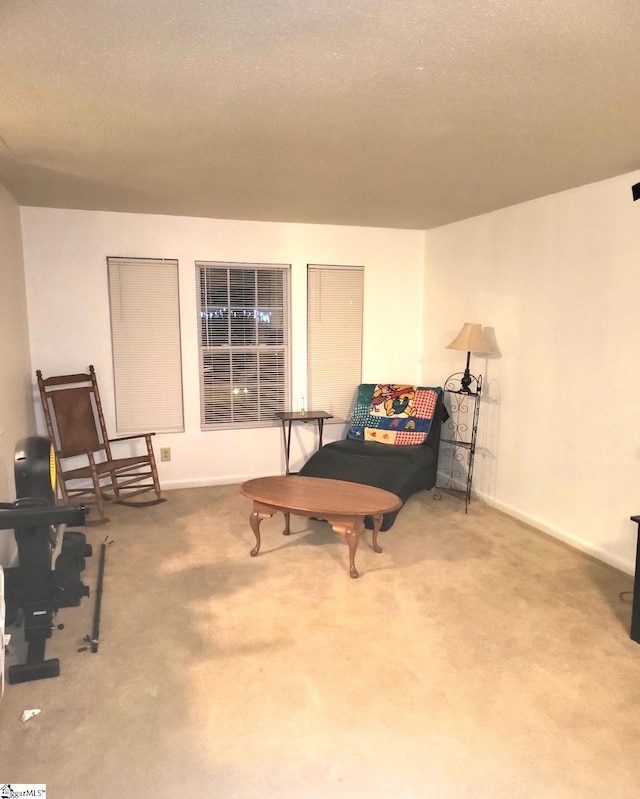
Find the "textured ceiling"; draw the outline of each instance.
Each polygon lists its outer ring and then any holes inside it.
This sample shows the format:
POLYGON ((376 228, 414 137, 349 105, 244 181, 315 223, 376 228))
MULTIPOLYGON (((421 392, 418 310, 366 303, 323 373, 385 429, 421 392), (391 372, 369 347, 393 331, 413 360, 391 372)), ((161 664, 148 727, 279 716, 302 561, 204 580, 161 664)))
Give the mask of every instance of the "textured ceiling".
POLYGON ((640 2, 634 0, 233 0, 1 0, 0 5, 0 180, 22 205, 159 213, 226 218, 381 226, 424 229, 640 168, 640 2))

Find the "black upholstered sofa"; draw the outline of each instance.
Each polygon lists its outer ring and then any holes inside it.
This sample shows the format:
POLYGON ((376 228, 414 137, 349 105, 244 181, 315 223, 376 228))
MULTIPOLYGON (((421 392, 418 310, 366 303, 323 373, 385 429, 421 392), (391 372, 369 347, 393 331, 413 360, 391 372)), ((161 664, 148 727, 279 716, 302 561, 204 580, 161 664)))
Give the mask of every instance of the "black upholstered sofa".
MULTIPOLYGON (((404 504, 409 497, 421 490, 428 490, 435 487, 436 481, 441 425, 447 415, 443 405, 442 390, 434 389, 439 393, 427 436, 423 443, 408 445, 391 445, 372 440, 361 440, 348 438, 329 443, 312 455, 299 472, 301 476, 320 477, 351 481, 381 488, 396 494, 404 504)), ((384 515, 381 530, 388 530, 394 523, 399 510, 384 515)), ((371 517, 364 520, 367 527, 372 528, 371 517)))

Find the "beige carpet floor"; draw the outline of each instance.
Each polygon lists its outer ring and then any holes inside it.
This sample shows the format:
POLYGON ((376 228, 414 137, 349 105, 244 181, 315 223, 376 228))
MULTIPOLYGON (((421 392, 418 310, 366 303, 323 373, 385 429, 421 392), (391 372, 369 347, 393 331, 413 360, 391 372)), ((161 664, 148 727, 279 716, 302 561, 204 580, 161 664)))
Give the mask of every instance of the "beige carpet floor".
MULTIPOLYGON (((410 499, 390 532, 380 535, 384 554, 375 554, 363 540, 356 559, 361 579, 348 578, 348 548, 326 523, 292 518, 293 536, 283 539, 281 515, 263 523, 261 555, 250 559, 249 502, 232 486, 166 492, 169 502, 148 509, 110 508, 111 524, 87 530, 97 554, 88 561, 84 581, 95 587, 99 545, 107 534, 114 542, 108 551, 99 653, 76 651, 91 628, 94 597, 58 614, 66 629, 53 635, 47 654, 62 659, 60 678, 7 687, 0 708, 0 783, 47 783, 47 799, 211 797, 217 799, 440 798, 590 797, 636 799, 640 793, 640 647, 627 637, 630 619, 630 577, 585 556, 477 501, 466 516, 462 504, 450 496, 436 502, 428 492, 410 499), (39 715, 23 723, 21 713, 30 708, 42 709, 39 715)), ((22 653, 18 630, 10 661, 22 653)))

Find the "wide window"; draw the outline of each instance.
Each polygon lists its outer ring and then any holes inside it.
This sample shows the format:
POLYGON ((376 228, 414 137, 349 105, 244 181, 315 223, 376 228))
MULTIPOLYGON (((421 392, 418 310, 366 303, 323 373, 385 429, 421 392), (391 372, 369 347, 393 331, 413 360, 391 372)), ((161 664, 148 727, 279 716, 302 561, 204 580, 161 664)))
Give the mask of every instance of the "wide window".
POLYGON ((115 393, 116 429, 118 434, 146 432, 176 432, 184 430, 180 333, 178 274, 178 260, 111 257, 107 258, 115 393))
POLYGON ((308 408, 316 410, 326 410, 337 418, 348 419, 353 408, 357 385, 361 382, 362 366, 362 344, 364 268, 357 266, 308 265, 308 318, 307 357, 308 379, 308 408))
POLYGON ((230 427, 252 427, 270 425, 276 423, 275 412, 287 410, 290 400, 290 345, 289 341, 290 309, 289 267, 285 265, 267 265, 211 262, 197 262, 201 404, 201 426, 203 430, 230 427))

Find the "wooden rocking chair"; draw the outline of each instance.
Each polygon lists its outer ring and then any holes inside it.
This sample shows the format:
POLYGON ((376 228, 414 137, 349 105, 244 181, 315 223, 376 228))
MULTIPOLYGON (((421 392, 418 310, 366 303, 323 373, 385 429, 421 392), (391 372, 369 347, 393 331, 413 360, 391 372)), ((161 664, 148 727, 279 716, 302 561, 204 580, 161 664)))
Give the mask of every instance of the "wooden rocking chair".
POLYGON ((60 491, 65 503, 81 500, 88 502, 95 500, 101 517, 95 523, 103 523, 109 521, 104 512, 104 503, 109 502, 140 507, 163 503, 151 440, 152 433, 108 439, 94 367, 90 365, 88 373, 57 376, 44 379, 39 369, 36 374, 49 437, 54 446, 60 491), (115 458, 110 445, 145 439, 146 454, 115 458), (131 502, 132 497, 153 491, 156 495, 154 500, 131 502))

